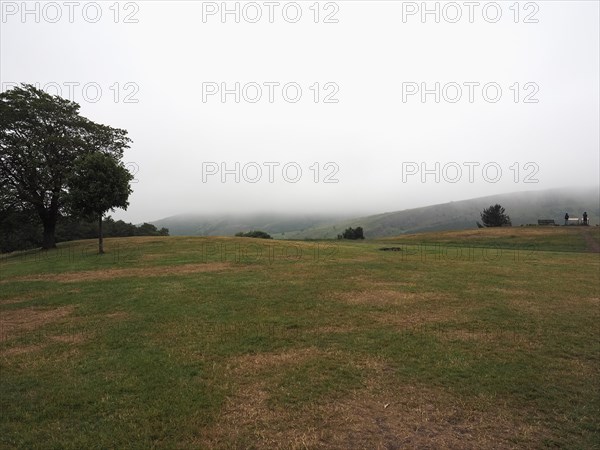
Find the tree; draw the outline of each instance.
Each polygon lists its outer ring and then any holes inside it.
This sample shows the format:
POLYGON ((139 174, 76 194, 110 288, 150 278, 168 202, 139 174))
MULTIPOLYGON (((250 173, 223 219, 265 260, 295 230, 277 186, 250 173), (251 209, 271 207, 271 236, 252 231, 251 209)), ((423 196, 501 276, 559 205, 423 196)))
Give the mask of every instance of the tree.
POLYGON ((116 208, 126 209, 128 205, 128 197, 132 191, 130 185, 133 175, 122 165, 111 156, 101 153, 92 153, 79 158, 75 163, 72 175, 68 179, 67 185, 69 192, 68 202, 73 211, 86 218, 96 218, 98 222, 99 254, 104 254, 102 225, 103 217, 105 213, 116 208))
POLYGON ((0 94, 0 186, 2 190, 2 203, 9 204, 15 209, 31 207, 39 217, 44 228, 42 247, 46 249, 55 247, 55 233, 58 216, 65 206, 67 192, 66 184, 77 158, 87 154, 101 152, 120 160, 130 141, 126 131, 95 123, 79 115, 79 104, 56 96, 52 96, 30 85, 24 84, 0 94))
POLYGON ((511 221, 509 216, 505 212, 505 208, 498 204, 497 204, 485 209, 481 214, 481 219, 485 227, 491 227, 512 226, 511 221))
POLYGON ((41 231, 34 211, 30 210, 0 209, 0 253, 9 252, 39 247, 39 242, 41 242, 41 231))
POLYGON ((136 228, 136 235, 143 236, 169 236, 169 229, 162 227, 159 231, 154 224, 144 223, 136 228))
POLYGON ((268 239, 272 239, 272 237, 267 233, 263 231, 255 230, 257 231, 252 231, 244 233, 245 232, 240 232, 235 234, 236 237, 246 237, 253 238, 268 239))
POLYGON ((364 239, 364 234, 363 229, 362 227, 358 227, 354 229, 350 227, 345 230, 342 235, 338 235, 338 239, 346 239, 355 240, 364 239))
POLYGON ((359 239, 363 240, 365 239, 363 229, 362 227, 357 227, 354 231, 355 239, 359 239))

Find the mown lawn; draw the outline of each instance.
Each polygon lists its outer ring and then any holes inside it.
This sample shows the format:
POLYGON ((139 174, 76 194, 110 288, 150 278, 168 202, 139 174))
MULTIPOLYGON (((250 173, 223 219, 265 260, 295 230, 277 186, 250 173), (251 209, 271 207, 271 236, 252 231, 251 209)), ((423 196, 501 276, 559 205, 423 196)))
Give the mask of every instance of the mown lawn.
POLYGON ((108 239, 106 256, 96 256, 94 241, 67 243, 48 253, 31 252, 0 259, 0 447, 5 448, 471 448, 599 448, 600 386, 600 254, 589 251, 589 238, 582 240, 580 230, 560 227, 532 237, 531 230, 516 228, 498 238, 494 230, 481 230, 474 241, 459 233, 412 236, 378 242, 290 242, 229 238, 148 238, 108 239), (401 247, 398 251, 380 251, 381 247, 401 247))

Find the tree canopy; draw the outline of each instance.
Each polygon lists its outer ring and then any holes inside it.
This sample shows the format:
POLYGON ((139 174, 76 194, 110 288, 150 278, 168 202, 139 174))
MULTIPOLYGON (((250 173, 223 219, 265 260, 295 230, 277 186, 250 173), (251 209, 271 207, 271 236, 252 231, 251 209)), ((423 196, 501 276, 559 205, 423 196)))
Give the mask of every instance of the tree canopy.
POLYGON ((272 239, 272 237, 267 233, 263 231, 255 230, 256 231, 245 232, 247 233, 242 232, 236 233, 235 236, 238 237, 246 237, 255 238, 268 239, 272 239))
POLYGON ((348 227, 341 235, 338 235, 338 239, 360 240, 365 239, 364 236, 363 228, 362 227, 358 227, 354 229, 352 227, 348 227))
POLYGON ((66 207, 67 181, 72 173, 76 159, 90 153, 101 152, 119 161, 131 141, 124 130, 95 123, 79 115, 79 104, 56 96, 52 96, 31 85, 24 84, 0 94, 0 186, 2 190, 0 197, 0 207, 16 209, 31 208, 36 211, 44 227, 42 248, 51 248, 55 246, 55 231, 58 215, 66 207))
POLYGON ((102 153, 91 153, 78 158, 75 162, 72 173, 67 181, 68 191, 68 204, 72 210, 86 218, 94 218, 98 220, 99 228, 99 253, 104 254, 102 228, 102 219, 105 213, 118 207, 126 209, 129 204, 128 199, 131 192, 130 182, 133 178, 126 168, 117 162, 109 155, 102 153))
POLYGON ((483 210, 481 214, 481 219, 484 227, 492 227, 511 226, 512 224, 509 216, 505 212, 505 208, 498 204, 495 204, 483 210))

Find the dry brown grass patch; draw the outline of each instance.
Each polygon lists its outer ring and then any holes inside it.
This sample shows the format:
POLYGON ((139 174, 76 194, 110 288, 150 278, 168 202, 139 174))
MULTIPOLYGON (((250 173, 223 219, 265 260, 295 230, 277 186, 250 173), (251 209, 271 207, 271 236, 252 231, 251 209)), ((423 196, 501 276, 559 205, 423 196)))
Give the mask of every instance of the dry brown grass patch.
POLYGON ((202 263, 198 264, 189 264, 174 266, 157 266, 136 268, 114 269, 72 272, 61 273, 57 274, 45 274, 12 278, 10 281, 54 281, 63 283, 93 281, 108 280, 116 278, 131 277, 140 277, 145 278, 149 277, 185 275, 199 273, 224 271, 232 266, 227 263, 202 263))
POLYGON ((435 299, 440 297, 433 294, 408 292, 388 289, 367 289, 365 290, 337 293, 333 295, 334 299, 343 301, 351 304, 391 306, 397 305, 417 303, 421 301, 435 299))
POLYGON ((23 303, 34 299, 40 294, 38 293, 30 293, 28 294, 20 295, 2 300, 0 300, 0 305, 5 305, 23 303))
POLYGON ((201 440, 192 443, 191 447, 198 448, 224 449, 241 448, 272 449, 276 448, 297 449, 318 448, 319 440, 318 424, 307 424, 304 418, 282 408, 269 406, 269 396, 264 382, 258 382, 251 384, 246 384, 233 397, 228 399, 223 407, 217 423, 208 429, 203 431, 201 440))
POLYGON ((105 317, 109 318, 110 319, 121 320, 125 319, 129 317, 129 315, 127 312, 121 311, 116 311, 105 315, 105 317))
POLYGON ((319 326, 309 331, 309 333, 316 334, 329 334, 344 333, 348 333, 356 331, 357 327, 348 325, 322 325, 324 326, 319 326))
POLYGON ((20 346, 16 346, 9 348, 5 349, 0 352, 0 356, 5 357, 15 356, 29 353, 38 351, 43 349, 47 345, 43 344, 38 344, 34 345, 20 346))
POLYGON ((314 448, 318 443, 316 437, 317 429, 315 425, 308 430, 294 426, 302 417, 285 408, 269 405, 270 395, 266 382, 257 377, 261 372, 294 365, 322 355, 326 352, 313 347, 298 349, 290 349, 277 353, 248 354, 232 358, 226 366, 227 373, 235 378, 238 385, 233 395, 226 400, 217 422, 202 433, 203 437, 199 442, 193 442, 191 446, 205 448, 242 448, 251 445, 255 448, 284 448, 297 449, 314 448))
MULTIPOLYGON (((282 405, 273 404, 269 394, 271 390, 266 381, 251 377, 241 377, 235 372, 238 383, 232 396, 227 399, 215 424, 202 432, 202 439, 192 444, 206 448, 306 449, 391 449, 412 448, 435 449, 486 449, 528 447, 534 446, 552 434, 540 425, 525 424, 526 410, 516 414, 512 408, 494 398, 472 398, 465 401, 440 388, 417 385, 394 384, 389 377, 385 359, 369 358, 356 364, 368 375, 363 387, 352 391, 340 400, 307 404, 299 408, 286 408, 282 405), (520 444, 513 443, 516 438, 520 444)), ((250 371, 257 365, 272 364, 291 364, 323 352, 313 349, 303 349, 281 353, 246 356, 237 361, 243 363, 237 368, 250 371)))
POLYGON ((600 305, 600 297, 590 297, 588 298, 583 298, 582 301, 585 302, 589 303, 592 305, 596 306, 600 305))
POLYGON ((438 309, 430 311, 394 311, 372 314, 372 318, 378 323, 384 325, 393 327, 400 331, 417 331, 422 330, 422 327, 450 321, 455 321, 463 317, 459 316, 463 313, 455 309, 449 308, 447 309, 438 309))
POLYGON ((72 333, 74 334, 60 335, 56 335, 50 336, 51 340, 62 343, 77 344, 84 342, 86 340, 86 336, 82 333, 72 333))
POLYGON ((509 440, 516 435, 535 444, 544 435, 541 430, 523 424, 507 409, 494 407, 489 410, 483 410, 462 402, 442 390, 420 386, 402 385, 388 390, 379 388, 377 393, 373 388, 357 391, 343 401, 321 406, 318 412, 325 426, 321 439, 322 448, 384 449, 397 448, 407 448, 438 449, 442 448, 463 449, 511 448, 516 446, 509 440))
POLYGON ((85 341, 87 337, 82 334, 68 334, 66 335, 55 335, 49 336, 47 341, 38 344, 19 346, 13 346, 0 351, 0 356, 5 357, 15 356, 35 352, 40 351, 46 348, 50 342, 57 342, 65 344, 79 344, 85 341))
POLYGON ((494 331, 459 329, 461 330, 454 330, 434 331, 437 338, 446 341, 462 341, 478 343, 486 343, 501 346, 507 351, 512 347, 517 346, 521 349, 526 348, 532 349, 541 347, 541 342, 535 339, 535 336, 530 336, 520 333, 505 331, 502 330, 494 331))
POLYGON ((490 290, 503 294, 505 294, 510 297, 519 297, 532 296, 532 292, 527 290, 522 289, 504 288, 499 288, 495 287, 490 290))
MULTIPOLYGON (((370 281, 367 286, 367 288, 376 289, 382 289, 384 290, 393 289, 414 288, 418 286, 418 283, 415 281, 370 281)), ((416 276, 412 278, 417 278, 416 276)))
POLYGON ((341 258, 336 259, 336 262, 364 262, 379 261, 380 259, 379 255, 369 255, 361 254, 359 255, 341 258))
POLYGON ((227 368, 236 371, 236 373, 256 373, 266 369, 271 369, 275 366, 277 367, 285 365, 290 365, 323 355, 325 352, 313 347, 298 349, 291 349, 278 353, 263 353, 242 355, 234 358, 227 364, 227 368))
POLYGON ((34 307, 5 311, 0 316, 0 342, 8 339, 22 332, 31 331, 58 320, 71 314, 74 310, 74 306, 65 306, 53 309, 43 308, 34 308, 34 307))
POLYGON ((333 299, 355 305, 368 305, 380 307, 386 307, 384 311, 374 311, 369 314, 369 319, 376 323, 398 327, 402 329, 412 329, 421 325, 438 322, 442 322, 455 319, 462 313, 460 309, 450 304, 451 296, 433 292, 409 292, 386 289, 363 290, 333 294, 333 299))

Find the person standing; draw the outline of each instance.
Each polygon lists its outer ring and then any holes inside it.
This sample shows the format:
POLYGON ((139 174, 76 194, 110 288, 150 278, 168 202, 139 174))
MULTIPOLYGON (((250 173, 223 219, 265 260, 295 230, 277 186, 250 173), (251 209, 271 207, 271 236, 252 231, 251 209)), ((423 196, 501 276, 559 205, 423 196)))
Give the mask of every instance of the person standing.
POLYGON ((583 215, 583 223, 584 225, 588 225, 588 216, 587 212, 584 212, 583 215))
POLYGON ((568 225, 569 216, 568 213, 566 213, 564 218, 565 220, 565 225, 568 225))

